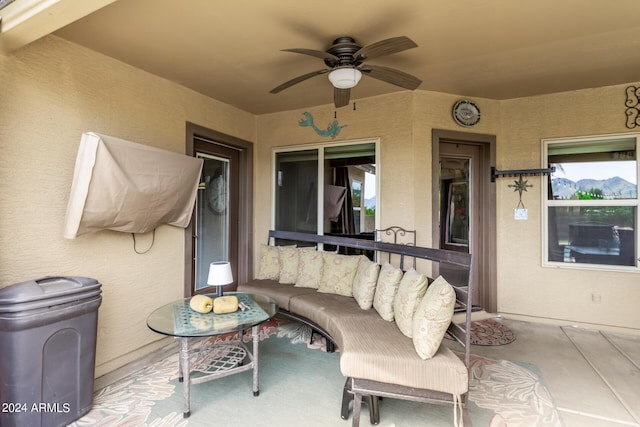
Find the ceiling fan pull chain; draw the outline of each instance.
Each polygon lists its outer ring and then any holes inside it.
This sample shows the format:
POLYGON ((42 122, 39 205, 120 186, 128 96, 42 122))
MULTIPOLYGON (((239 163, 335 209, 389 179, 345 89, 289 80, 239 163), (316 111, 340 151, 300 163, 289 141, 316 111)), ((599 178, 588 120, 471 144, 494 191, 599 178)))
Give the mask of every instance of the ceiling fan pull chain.
POLYGON ((334 110, 334 119, 337 119, 337 111, 334 110))
POLYGON ((356 103, 354 100, 353 105, 353 111, 356 111, 356 103))

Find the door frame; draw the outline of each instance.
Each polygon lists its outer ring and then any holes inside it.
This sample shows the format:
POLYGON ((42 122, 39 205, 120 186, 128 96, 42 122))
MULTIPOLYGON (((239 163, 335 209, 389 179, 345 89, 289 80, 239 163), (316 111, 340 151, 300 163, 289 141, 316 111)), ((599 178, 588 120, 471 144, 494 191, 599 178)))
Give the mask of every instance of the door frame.
POLYGON ((491 183, 491 166, 495 165, 496 153, 496 139, 495 135, 473 133, 436 129, 432 129, 432 243, 434 247, 439 247, 440 241, 438 198, 439 192, 439 175, 440 143, 459 143, 478 146, 480 150, 481 164, 477 166, 477 171, 480 175, 480 182, 484 196, 482 210, 476 228, 480 227, 483 236, 474 235, 473 238, 478 240, 478 247, 479 253, 473 255, 473 261, 478 273, 479 283, 474 283, 478 292, 480 306, 487 312, 497 312, 497 257, 496 242, 497 238, 496 217, 496 192, 495 183, 491 183))
MULTIPOLYGON (((242 283, 248 281, 252 274, 253 256, 252 228, 253 220, 253 143, 186 121, 185 155, 195 157, 194 138, 204 140, 225 147, 234 149, 239 152, 239 208, 237 221, 238 227, 237 257, 238 263, 237 267, 238 275, 234 278, 236 283, 242 283)), ((185 230, 184 289, 184 297, 192 296, 193 285, 195 273, 193 269, 195 235, 194 224, 195 208, 190 223, 185 230)))

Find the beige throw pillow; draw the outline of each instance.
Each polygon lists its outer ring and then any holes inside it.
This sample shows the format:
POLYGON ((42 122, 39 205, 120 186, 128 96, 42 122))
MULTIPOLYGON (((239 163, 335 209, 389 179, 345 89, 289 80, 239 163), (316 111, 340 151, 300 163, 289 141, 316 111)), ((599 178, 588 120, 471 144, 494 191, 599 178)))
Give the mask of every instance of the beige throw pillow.
POLYGON ((361 309, 366 310, 372 308, 380 267, 378 264, 369 260, 366 256, 361 255, 353 282, 352 292, 355 299, 361 309))
POLYGON ((394 318, 397 325, 403 334, 410 338, 412 337, 413 318, 416 310, 423 298, 427 289, 427 279, 425 275, 417 273, 413 268, 404 273, 403 278, 401 279, 397 294, 394 301, 394 318))
POLYGON ((454 314, 455 298, 455 292, 452 286, 441 276, 440 276, 429 286, 414 315, 413 322, 413 342, 417 353, 424 360, 432 358, 437 351, 454 314))
POLYGON ((403 274, 401 270, 393 266, 388 262, 381 266, 374 297, 373 306, 381 317, 385 320, 390 321, 394 320, 393 302, 396 295, 399 284, 403 274))
POLYGON ((322 277, 319 284, 318 291, 325 293, 330 293, 347 296, 353 296, 352 291, 353 281, 360 259, 358 256, 341 255, 329 252, 323 252, 323 268, 322 277))
POLYGON ((262 279, 279 280, 280 269, 279 258, 279 250, 277 246, 270 246, 265 244, 261 244, 261 248, 260 263, 257 278, 262 279))
POLYGON ((279 283, 284 284, 295 284, 298 274, 298 267, 299 263, 298 250, 295 246, 278 246, 279 250, 279 283))
POLYGON ((304 287, 317 289, 318 288, 323 269, 323 261, 322 252, 314 250, 301 250, 298 254, 299 258, 298 271, 298 275, 295 284, 296 287, 304 287))

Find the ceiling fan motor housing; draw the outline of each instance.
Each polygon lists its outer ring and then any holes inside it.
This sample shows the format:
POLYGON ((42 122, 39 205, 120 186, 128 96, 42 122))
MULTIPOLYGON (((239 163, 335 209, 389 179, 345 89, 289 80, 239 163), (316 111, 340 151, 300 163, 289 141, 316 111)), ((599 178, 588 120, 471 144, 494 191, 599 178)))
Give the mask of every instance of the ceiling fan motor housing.
POLYGON ((325 59, 324 61, 327 66, 332 68, 338 66, 356 66, 361 63, 356 61, 353 54, 357 53, 362 47, 356 43, 354 38, 347 36, 336 38, 332 45, 328 48, 326 52, 339 58, 341 62, 336 63, 329 58, 325 59))

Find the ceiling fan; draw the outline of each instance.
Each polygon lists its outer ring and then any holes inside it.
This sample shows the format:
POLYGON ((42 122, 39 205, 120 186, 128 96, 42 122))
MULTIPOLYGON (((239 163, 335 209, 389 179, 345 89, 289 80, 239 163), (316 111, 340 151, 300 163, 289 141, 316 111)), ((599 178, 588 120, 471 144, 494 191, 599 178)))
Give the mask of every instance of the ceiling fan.
POLYGON ((417 44, 407 37, 403 36, 386 39, 363 47, 357 44, 354 38, 347 36, 336 38, 332 45, 325 51, 295 48, 282 50, 289 52, 299 53, 322 59, 328 68, 318 70, 294 78, 274 88, 269 92, 274 94, 315 76, 328 73, 328 77, 334 87, 334 103, 336 108, 348 105, 350 98, 350 90, 357 85, 363 74, 368 75, 376 79, 411 90, 415 89, 423 82, 416 77, 395 69, 378 65, 364 64, 368 60, 400 52, 417 47, 417 44))

